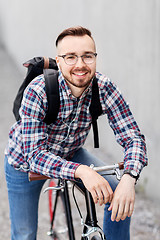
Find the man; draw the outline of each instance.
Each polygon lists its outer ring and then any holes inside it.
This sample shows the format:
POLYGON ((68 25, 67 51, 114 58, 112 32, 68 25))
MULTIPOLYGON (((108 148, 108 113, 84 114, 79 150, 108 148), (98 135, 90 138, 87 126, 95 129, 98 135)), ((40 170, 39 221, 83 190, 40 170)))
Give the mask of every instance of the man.
POLYGON ((48 126, 42 121, 45 117, 48 106, 43 75, 39 76, 31 82, 25 91, 20 111, 21 120, 13 125, 10 131, 10 135, 8 144, 6 151, 5 165, 10 207, 11 229, 12 239, 21 240, 35 240, 37 229, 38 203, 40 192, 45 181, 28 182, 27 172, 30 170, 53 178, 58 178, 74 180, 79 177, 85 186, 91 193, 95 203, 99 202, 100 205, 105 204, 104 223, 104 231, 109 240, 127 240, 130 238, 129 233, 130 217, 133 213, 135 197, 135 184, 143 167, 147 165, 146 148, 144 137, 141 133, 137 125, 127 104, 118 90, 114 83, 109 80, 106 76, 96 72, 96 58, 97 56, 95 43, 89 30, 82 27, 77 27, 64 30, 58 37, 56 41, 57 53, 56 59, 59 69, 59 76, 60 108, 56 122, 48 126), (124 149, 124 173, 118 185, 116 181, 111 177, 105 179, 89 167, 92 162, 95 166, 102 165, 100 161, 86 151, 83 146, 91 126, 91 116, 89 110, 92 92, 92 78, 96 76, 99 88, 100 101, 102 106, 103 114, 107 114, 108 119, 118 142, 124 149))

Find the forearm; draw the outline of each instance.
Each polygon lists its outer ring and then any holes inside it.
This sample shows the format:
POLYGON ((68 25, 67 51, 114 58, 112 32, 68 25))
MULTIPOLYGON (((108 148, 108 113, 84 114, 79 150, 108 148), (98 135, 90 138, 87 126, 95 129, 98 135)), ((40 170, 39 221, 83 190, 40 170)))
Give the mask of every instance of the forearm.
POLYGON ((129 107, 129 105, 125 100, 115 84, 112 82, 108 80, 105 85, 104 89, 103 89, 105 96, 104 98, 103 96, 103 105, 102 103, 104 115, 106 112, 109 122, 111 128, 112 128, 115 135, 117 141, 124 149, 124 168, 127 169, 134 169, 139 174, 141 171, 143 167, 147 165, 146 146, 145 139, 139 128, 137 123, 134 118, 132 113, 129 107))
POLYGON ((55 155, 52 149, 50 151, 50 146, 48 140, 48 138, 47 125, 42 121, 27 117, 23 117, 22 120, 22 132, 23 150, 23 154, 25 159, 29 164, 31 172, 32 171, 41 174, 45 175, 52 178, 59 178, 73 180, 74 178, 74 174, 75 170, 79 165, 68 161, 62 156, 58 155, 58 151, 55 155))
POLYGON ((48 151, 42 150, 36 150, 38 151, 34 151, 34 153, 29 154, 28 161, 30 166, 30 170, 37 173, 47 176, 51 178, 59 178, 63 179, 74 180, 75 179, 74 174, 75 176, 75 171, 79 165, 79 164, 74 163, 55 155, 52 153, 48 151))
POLYGON ((124 154, 124 169, 131 169, 135 170, 139 175, 143 168, 144 167, 147 165, 148 161, 146 153, 146 146, 145 141, 142 134, 142 138, 140 135, 137 139, 136 137, 131 141, 127 144, 126 143, 124 154))

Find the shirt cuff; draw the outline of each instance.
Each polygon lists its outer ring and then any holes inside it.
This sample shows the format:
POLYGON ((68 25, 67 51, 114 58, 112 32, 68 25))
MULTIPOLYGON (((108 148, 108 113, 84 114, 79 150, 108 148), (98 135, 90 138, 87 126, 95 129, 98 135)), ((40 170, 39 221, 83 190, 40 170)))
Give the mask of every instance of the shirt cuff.
POLYGON ((75 180, 75 177, 74 177, 76 169, 80 166, 80 164, 67 161, 66 160, 66 164, 65 162, 61 168, 60 177, 60 178, 70 180, 75 180))

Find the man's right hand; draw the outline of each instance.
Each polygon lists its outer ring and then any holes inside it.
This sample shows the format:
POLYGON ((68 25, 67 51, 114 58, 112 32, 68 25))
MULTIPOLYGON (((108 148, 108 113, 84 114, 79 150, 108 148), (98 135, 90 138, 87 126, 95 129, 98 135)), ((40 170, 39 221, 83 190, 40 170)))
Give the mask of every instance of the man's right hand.
POLYGON ((87 190, 91 193, 92 196, 95 204, 99 202, 99 205, 101 205, 112 201, 113 196, 113 192, 107 180, 106 180, 100 175, 99 174, 89 167, 85 165, 81 165, 76 169, 75 174, 75 178, 80 178, 82 181, 87 190))

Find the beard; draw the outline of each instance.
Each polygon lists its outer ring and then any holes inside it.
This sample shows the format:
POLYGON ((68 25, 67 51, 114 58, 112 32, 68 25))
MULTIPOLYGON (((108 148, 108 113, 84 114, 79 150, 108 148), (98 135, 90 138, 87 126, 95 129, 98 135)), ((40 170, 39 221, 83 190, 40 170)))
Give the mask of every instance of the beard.
POLYGON ((65 74, 62 70, 62 74, 67 83, 68 83, 75 87, 80 88, 87 88, 92 80, 95 74, 95 72, 93 72, 92 75, 90 69, 84 68, 78 69, 80 68, 76 68, 69 72, 69 74, 65 74), (77 76, 80 72, 82 75, 77 76))
POLYGON ((82 88, 87 88, 92 80, 92 78, 86 82, 84 82, 80 79, 77 81, 73 81, 69 79, 65 78, 66 81, 75 87, 82 88))

